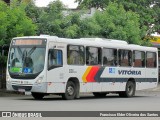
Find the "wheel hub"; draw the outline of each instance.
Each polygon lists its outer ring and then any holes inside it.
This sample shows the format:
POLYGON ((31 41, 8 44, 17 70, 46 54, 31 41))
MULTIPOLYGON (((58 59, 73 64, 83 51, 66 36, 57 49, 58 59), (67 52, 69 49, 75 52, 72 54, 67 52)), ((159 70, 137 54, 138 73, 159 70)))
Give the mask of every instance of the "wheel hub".
POLYGON ((128 93, 131 94, 132 94, 133 90, 133 87, 132 86, 128 86, 128 93))
POLYGON ((74 94, 74 88, 71 86, 70 86, 67 88, 67 92, 70 96, 74 94))

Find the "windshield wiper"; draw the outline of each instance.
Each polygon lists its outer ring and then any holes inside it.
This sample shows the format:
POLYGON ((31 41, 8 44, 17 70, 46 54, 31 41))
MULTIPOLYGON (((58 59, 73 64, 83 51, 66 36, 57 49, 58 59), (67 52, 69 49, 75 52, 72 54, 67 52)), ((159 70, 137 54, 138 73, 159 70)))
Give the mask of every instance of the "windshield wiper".
POLYGON ((28 53, 28 57, 29 56, 35 51, 36 47, 35 45, 28 53))
POLYGON ((22 57, 22 52, 19 46, 18 45, 17 49, 20 56, 22 57))

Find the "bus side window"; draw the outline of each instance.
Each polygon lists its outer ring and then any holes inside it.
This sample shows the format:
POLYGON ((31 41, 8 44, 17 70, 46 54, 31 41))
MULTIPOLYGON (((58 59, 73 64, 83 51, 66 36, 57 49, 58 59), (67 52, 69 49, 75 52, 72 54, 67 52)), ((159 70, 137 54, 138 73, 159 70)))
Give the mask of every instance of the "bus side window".
POLYGON ((132 66, 132 51, 129 50, 128 53, 128 66, 132 66))
POLYGON ((152 52, 147 52, 146 57, 146 64, 147 68, 156 68, 157 67, 157 63, 156 65, 157 62, 156 61, 156 53, 152 52))
POLYGON ((60 66, 63 64, 62 60, 63 62, 62 57, 62 51, 60 50, 54 49, 50 49, 48 55, 48 68, 55 66, 60 66))
POLYGON ((116 66, 117 64, 117 50, 116 49, 108 48, 103 48, 103 65, 106 66, 116 66))
POLYGON ((128 50, 119 49, 118 51, 119 65, 122 66, 132 66, 132 51, 128 50))
POLYGON ((136 51, 132 52, 135 54, 133 55, 134 65, 132 66, 137 67, 145 67, 145 52, 141 51, 134 50, 136 51))
POLYGON ((101 65, 102 57, 102 51, 100 47, 88 47, 87 45, 86 50, 86 64, 89 65, 101 65))
POLYGON ((67 48, 67 63, 70 65, 84 65, 84 61, 85 63, 84 59, 85 61, 85 52, 84 54, 85 51, 84 46, 76 45, 68 45, 67 48))

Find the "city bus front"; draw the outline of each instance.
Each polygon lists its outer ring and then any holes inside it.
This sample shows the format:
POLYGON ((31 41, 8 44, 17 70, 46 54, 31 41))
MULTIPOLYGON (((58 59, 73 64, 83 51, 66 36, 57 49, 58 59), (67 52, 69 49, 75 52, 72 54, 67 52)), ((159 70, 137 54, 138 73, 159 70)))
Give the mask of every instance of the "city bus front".
POLYGON ((46 57, 46 45, 47 41, 46 39, 38 38, 16 38, 11 41, 10 49, 8 55, 8 59, 6 77, 6 86, 7 90, 11 91, 30 92, 32 91, 37 92, 35 91, 42 92, 42 93, 46 91, 46 85, 43 85, 46 78, 45 73, 45 69, 44 71, 46 64, 45 65, 46 57))

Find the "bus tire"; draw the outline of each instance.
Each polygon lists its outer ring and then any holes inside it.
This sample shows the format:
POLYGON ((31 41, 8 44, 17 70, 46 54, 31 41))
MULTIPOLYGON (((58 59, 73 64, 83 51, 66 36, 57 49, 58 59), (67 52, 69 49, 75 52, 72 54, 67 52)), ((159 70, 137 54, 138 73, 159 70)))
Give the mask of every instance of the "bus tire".
POLYGON ((32 97, 33 95, 34 99, 38 100, 42 100, 45 95, 42 93, 40 93, 32 92, 32 97))
POLYGON ((100 93, 102 92, 93 92, 93 95, 98 98, 103 97, 105 97, 107 93, 102 93, 104 92, 100 93))
POLYGON ((122 97, 129 97, 127 98, 132 97, 135 95, 135 83, 132 81, 128 81, 126 85, 125 91, 123 92, 119 92, 119 96, 122 97))
POLYGON ((62 93, 62 98, 65 100, 73 100, 76 96, 76 90, 77 92, 76 88, 76 84, 75 86, 74 82, 70 81, 68 81, 66 87, 65 93, 63 95, 62 93))

